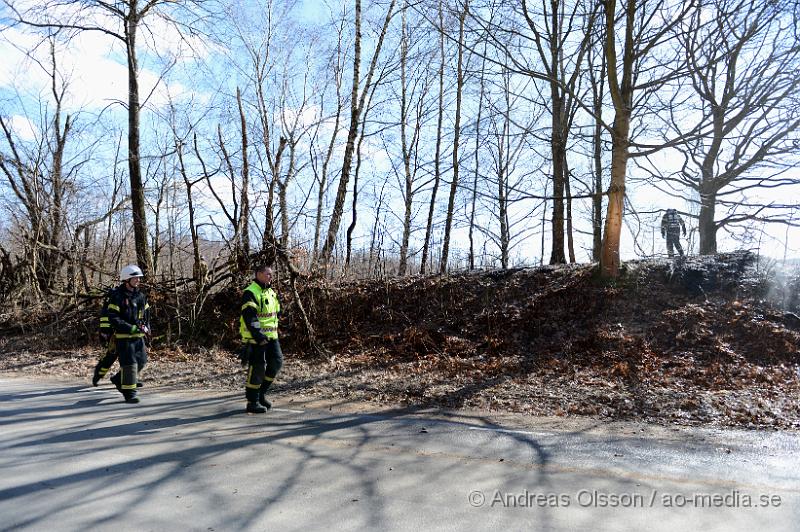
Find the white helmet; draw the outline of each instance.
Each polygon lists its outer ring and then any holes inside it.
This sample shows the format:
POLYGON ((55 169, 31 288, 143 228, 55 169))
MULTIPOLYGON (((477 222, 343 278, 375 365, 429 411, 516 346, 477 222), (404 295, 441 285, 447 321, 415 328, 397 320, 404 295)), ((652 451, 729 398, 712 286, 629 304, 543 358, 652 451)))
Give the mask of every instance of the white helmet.
POLYGON ((120 274, 120 281, 126 281, 135 277, 143 277, 144 275, 141 269, 135 264, 131 264, 126 266, 121 269, 120 274))

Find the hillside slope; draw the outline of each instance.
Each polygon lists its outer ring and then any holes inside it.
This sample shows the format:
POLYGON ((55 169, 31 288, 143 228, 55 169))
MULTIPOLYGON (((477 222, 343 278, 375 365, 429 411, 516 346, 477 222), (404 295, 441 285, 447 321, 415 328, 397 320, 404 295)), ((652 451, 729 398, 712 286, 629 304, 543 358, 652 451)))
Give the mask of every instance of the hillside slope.
MULTIPOLYGON (((330 358, 310 354, 287 289, 283 291, 285 314, 281 332, 287 363, 276 391, 423 406, 483 408, 547 415, 586 415, 611 418, 766 427, 800 428, 800 323, 795 314, 779 311, 762 302, 770 287, 754 270, 752 255, 736 254, 676 263, 661 261, 627 263, 620 281, 610 284, 597 281, 593 266, 567 266, 339 283, 306 282, 301 292, 320 341, 330 352, 330 358)), ((237 387, 241 376, 236 360, 223 349, 155 345, 146 377, 156 384, 237 387)), ((87 375, 96 352, 84 349, 52 349, 45 356, 31 349, 30 339, 6 338, 0 358, 0 370, 40 371, 87 375)), ((218 293, 206 304, 203 343, 234 346, 238 292, 231 290, 218 293)), ((153 294, 151 299, 165 308, 170 304, 165 294, 153 294)), ((81 317, 91 323, 93 315, 81 317)))

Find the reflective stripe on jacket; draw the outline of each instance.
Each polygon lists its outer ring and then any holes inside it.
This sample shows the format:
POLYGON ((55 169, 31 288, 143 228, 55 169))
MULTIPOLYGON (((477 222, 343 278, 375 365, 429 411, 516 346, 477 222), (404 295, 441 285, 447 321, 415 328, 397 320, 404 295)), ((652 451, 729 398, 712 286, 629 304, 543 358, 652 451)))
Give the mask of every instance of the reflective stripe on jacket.
POLYGON ((114 289, 109 289, 106 293, 104 297, 103 302, 100 313, 100 321, 99 328, 101 334, 105 334, 112 335, 114 331, 111 325, 108 315, 108 304, 114 289))
POLYGON ((141 329, 142 324, 149 327, 149 306, 143 293, 139 291, 129 291, 122 285, 110 294, 107 309, 108 320, 115 333, 116 339, 130 339, 141 338, 145 336, 141 329))
POLYGON ((661 225, 662 234, 665 231, 675 233, 680 232, 682 227, 685 232, 685 225, 681 216, 675 210, 668 210, 662 218, 661 225))

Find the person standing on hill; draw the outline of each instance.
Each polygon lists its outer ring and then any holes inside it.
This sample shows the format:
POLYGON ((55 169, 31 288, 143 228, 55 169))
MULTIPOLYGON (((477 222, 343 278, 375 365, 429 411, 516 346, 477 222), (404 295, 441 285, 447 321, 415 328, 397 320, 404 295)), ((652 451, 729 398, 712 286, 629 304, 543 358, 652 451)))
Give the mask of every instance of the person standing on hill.
POLYGON ((661 232, 662 238, 666 238, 667 253, 671 259, 673 256, 673 247, 677 249, 680 257, 683 257, 684 253, 680 241, 681 228, 684 236, 686 236, 686 228, 682 218, 675 209, 667 209, 661 220, 661 232))

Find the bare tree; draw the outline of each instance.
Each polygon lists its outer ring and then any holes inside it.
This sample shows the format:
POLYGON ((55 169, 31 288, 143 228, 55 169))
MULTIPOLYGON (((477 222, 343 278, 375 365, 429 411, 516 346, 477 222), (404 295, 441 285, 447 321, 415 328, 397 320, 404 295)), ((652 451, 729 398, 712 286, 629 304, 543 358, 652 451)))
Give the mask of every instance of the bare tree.
POLYGON ((569 7, 567 2, 541 2, 541 13, 534 14, 530 8, 528 0, 523 0, 522 7, 525 19, 533 35, 533 39, 550 91, 551 132, 550 137, 552 164, 553 200, 551 264, 566 262, 564 243, 564 195, 568 180, 567 151, 568 139, 574 114, 575 100, 585 55, 589 47, 592 28, 597 7, 590 7, 587 13, 580 12, 584 6, 581 2, 573 2, 569 7), (570 42, 575 40, 574 34, 583 35, 576 46, 570 42))
POLYGON ((462 103, 462 97, 465 81, 463 60, 465 47, 464 40, 464 34, 465 20, 469 12, 469 1, 465 0, 459 15, 459 28, 457 50, 456 85, 456 102, 454 124, 454 132, 452 156, 453 170, 444 231, 442 252, 439 269, 440 273, 446 273, 449 255, 449 250, 454 211, 456 192, 459 185, 459 168, 460 162, 459 155, 462 103))
POLYGON ((188 221, 190 233, 192 249, 193 263, 192 274, 201 292, 207 282, 206 275, 208 271, 207 264, 203 265, 203 259, 201 255, 193 192, 193 188, 204 180, 205 176, 199 176, 194 178, 190 177, 187 167, 184 160, 184 149, 186 141, 183 137, 179 136, 176 126, 173 121, 171 125, 177 158, 179 172, 184 184, 186 197, 188 216, 188 221))
MULTIPOLYGON (((532 212, 514 215, 514 211, 518 212, 523 209, 521 203, 529 199, 527 195, 533 187, 529 176, 541 173, 543 168, 535 166, 529 154, 530 140, 527 135, 541 119, 541 113, 529 108, 528 101, 523 95, 534 81, 530 78, 516 79, 512 68, 505 68, 495 75, 494 89, 485 91, 483 107, 486 114, 484 143, 487 153, 481 166, 480 181, 486 188, 482 191, 475 191, 485 199, 483 209, 489 213, 488 217, 493 223, 479 228, 486 238, 497 246, 500 268, 507 269, 510 265, 513 243, 529 231, 532 212)), ((501 63, 510 62, 510 58, 498 59, 501 63)))
POLYGON ((501 73, 502 83, 502 91, 499 104, 495 104, 490 120, 490 135, 495 140, 492 153, 497 194, 496 199, 496 217, 499 223, 498 243, 500 254, 500 264, 502 269, 507 269, 509 264, 510 230, 509 225, 509 175, 511 171, 511 164, 514 159, 523 145, 521 135, 514 141, 511 134, 512 106, 510 84, 511 73, 507 70, 501 73))
MULTIPOLYGON (((587 52, 588 74, 592 98, 591 104, 593 125, 592 138, 592 192, 592 260, 597 262, 601 260, 602 242, 602 234, 603 181, 603 136, 604 132, 603 109, 605 85, 606 81, 606 54, 595 46, 591 46, 587 52)), ((600 24, 597 30, 597 39, 601 44, 604 40, 604 25, 600 24)))
POLYGON ((418 34, 407 23, 408 1, 402 11, 400 54, 400 132, 403 182, 401 188, 404 205, 398 274, 402 276, 406 274, 407 268, 409 243, 412 227, 412 216, 414 200, 419 188, 417 177, 420 166, 419 151, 423 124, 427 113, 426 104, 429 82, 429 75, 424 63, 427 59, 427 53, 416 53, 412 58, 412 74, 410 80, 408 74, 409 66, 410 34, 418 34))
POLYGON ((374 83, 370 95, 365 102, 365 107, 361 124, 361 128, 355 151, 356 161, 355 168, 353 172, 353 191, 351 207, 351 221, 346 231, 345 258, 344 270, 349 269, 351 256, 353 236, 357 226, 359 198, 359 178, 361 174, 362 160, 362 145, 366 137, 367 121, 366 117, 372 106, 373 98, 378 85, 374 83))
POLYGON ((445 43, 444 18, 442 0, 439 0, 438 5, 439 64, 438 77, 438 107, 435 148, 434 163, 434 181, 432 187, 420 264, 420 273, 425 274, 428 265, 429 249, 433 226, 433 221, 437 194, 441 179, 441 160, 443 133, 444 101, 444 71, 446 62, 445 49, 445 43))
POLYGON ((378 36, 373 55, 363 88, 360 87, 360 71, 362 38, 361 31, 361 0, 355 0, 354 22, 355 28, 355 33, 353 67, 353 79, 350 103, 351 107, 350 121, 337 193, 326 239, 320 255, 317 260, 317 264, 326 268, 331 257, 336 240, 344 208, 344 202, 348 187, 355 145, 362 113, 364 109, 366 98, 372 86, 373 78, 389 24, 393 16, 396 0, 391 0, 387 10, 381 30, 378 36))
POLYGON ((69 257, 66 253, 67 236, 64 231, 72 220, 68 216, 67 205, 75 199, 77 173, 86 161, 83 155, 68 159, 66 152, 74 133, 74 120, 64 112, 64 101, 67 85, 58 68, 54 37, 44 39, 48 57, 47 61, 38 61, 32 51, 29 56, 49 77, 51 103, 46 100, 39 103, 44 113, 41 119, 41 131, 32 142, 21 139, 8 118, 0 115, 0 125, 5 146, 0 151, 0 174, 21 208, 12 210, 12 214, 23 233, 26 266, 30 285, 36 294, 43 292, 50 293, 56 290, 64 259, 69 257))
MULTIPOLYGON (((217 142, 222 166, 227 170, 222 172, 227 178, 230 184, 231 210, 229 211, 226 203, 216 190, 208 174, 206 176, 207 185, 220 206, 232 229, 232 237, 228 239, 229 249, 229 261, 234 270, 247 271, 242 262, 244 257, 241 246, 240 208, 243 192, 237 182, 237 173, 223 135, 221 124, 217 124, 217 142)), ((198 151, 198 158, 201 158, 198 151)))
MULTIPOLYGON (((141 29, 146 27, 146 20, 155 16, 170 23, 180 36, 183 25, 176 14, 180 9, 190 6, 197 8, 202 4, 203 0, 122 0, 111 3, 101 0, 45 0, 41 2, 29 3, 13 0, 3 0, 13 13, 18 22, 29 27, 53 31, 78 32, 89 31, 102 33, 122 43, 125 49, 128 77, 128 164, 135 243, 138 262, 145 272, 152 271, 153 261, 148 239, 145 192, 141 168, 140 114, 141 104, 139 81, 139 65, 137 39, 141 29)), ((195 9, 195 21, 200 9, 195 9)))
POLYGON ((702 133, 676 148, 684 155, 684 163, 675 174, 655 178, 672 189, 667 192, 690 190, 692 203, 699 197, 699 244, 701 254, 717 253, 717 230, 748 220, 785 222, 784 201, 762 201, 752 198, 752 193, 797 184, 800 180, 786 173, 796 168, 800 139, 798 128, 800 124, 800 47, 797 42, 786 38, 795 22, 779 5, 772 2, 753 2, 737 0, 707 0, 687 24, 688 30, 679 34, 689 66, 689 87, 693 96, 687 104, 669 115, 668 129, 671 135, 686 135, 683 117, 688 116, 702 127, 702 133), (717 208, 727 211, 720 217, 717 208))
POLYGON ((674 40, 673 31, 697 6, 696 0, 690 0, 678 5, 666 0, 623 0, 621 16, 617 17, 617 0, 608 0, 603 4, 605 12, 605 51, 609 89, 615 113, 614 121, 611 127, 612 146, 611 163, 611 176, 601 258, 601 270, 604 277, 618 277, 620 261, 620 243, 624 206, 627 169, 631 142, 631 121, 636 112, 642 110, 642 100, 633 98, 639 92, 651 94, 671 80, 685 75, 685 64, 669 45, 674 40), (622 41, 622 56, 618 57, 618 36, 622 41), (618 23, 622 23, 622 34, 617 30, 618 23))
MULTIPOLYGON (((329 168, 333 155, 340 127, 341 118, 344 105, 342 93, 343 84, 344 56, 343 38, 345 22, 343 18, 337 29, 337 44, 329 64, 329 68, 336 95, 336 109, 333 116, 333 128, 325 150, 321 153, 322 163, 319 169, 314 151, 322 151, 315 148, 321 126, 327 122, 324 117, 326 96, 324 87, 320 97, 320 119, 310 143, 311 159, 311 165, 314 175, 314 179, 317 186, 317 202, 316 206, 313 243, 312 262, 316 262, 320 249, 320 239, 322 227, 323 208, 326 192, 329 186, 329 168)), ((326 82, 325 87, 329 86, 326 82)))
POLYGON ((242 160, 241 173, 241 207, 237 224, 237 231, 239 238, 237 249, 240 251, 238 264, 241 270, 245 271, 249 270, 250 241, 249 232, 250 215, 249 198, 250 189, 249 180, 249 169, 247 123, 244 108, 242 103, 241 92, 238 86, 236 92, 237 106, 240 120, 241 134, 241 156, 242 160))
POLYGON ((477 115, 475 121, 475 134, 473 179, 471 204, 470 208, 468 238, 469 242, 469 269, 472 270, 476 268, 475 255, 475 235, 476 213, 478 201, 478 186, 481 175, 481 156, 483 106, 485 101, 487 80, 488 75, 487 68, 487 59, 488 39, 484 39, 484 43, 481 67, 479 71, 479 79, 478 106, 477 115))
MULTIPOLYGON (((254 93, 251 105, 255 108, 258 119, 255 133, 260 147, 256 152, 261 168, 266 161, 266 170, 263 174, 267 187, 266 212, 262 243, 262 251, 268 252, 266 258, 271 263, 275 258, 276 249, 266 249, 276 238, 274 232, 275 210, 275 198, 277 193, 283 233, 281 239, 282 245, 288 249, 288 213, 286 207, 288 184, 294 173, 296 157, 296 130, 307 103, 304 99, 294 111, 294 118, 289 118, 289 87, 294 81, 289 74, 295 49, 288 41, 289 33, 279 34, 277 30, 283 22, 286 27, 295 29, 288 19, 289 4, 278 6, 275 2, 269 0, 259 4, 259 18, 253 19, 249 14, 242 16, 240 8, 234 7, 230 14, 235 30, 235 38, 240 41, 246 53, 247 63, 239 67, 250 81, 254 93), (289 146, 289 171, 282 181, 282 157, 289 146), (294 124, 287 132, 287 120, 294 124)), ((237 96, 243 130, 246 121, 242 98, 237 96)), ((238 56, 235 51, 231 60, 238 65, 238 56)), ((243 227, 250 222, 248 215, 247 223, 243 221, 243 227)))

